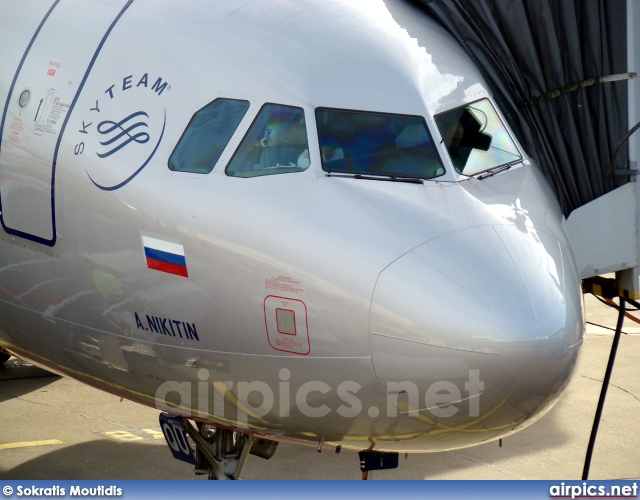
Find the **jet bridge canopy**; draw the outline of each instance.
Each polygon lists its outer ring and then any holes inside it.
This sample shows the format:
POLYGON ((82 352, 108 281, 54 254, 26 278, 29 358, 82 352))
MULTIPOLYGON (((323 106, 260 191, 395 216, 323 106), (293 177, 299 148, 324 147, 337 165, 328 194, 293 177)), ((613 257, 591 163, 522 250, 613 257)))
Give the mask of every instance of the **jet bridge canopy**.
MULTIPOLYGON (((547 0, 485 0, 477 2, 462 0, 407 0, 436 19, 458 40, 480 69, 494 93, 494 97, 526 151, 537 160, 557 194, 565 215, 625 183, 628 177, 609 175, 613 150, 634 123, 628 124, 628 111, 627 8, 627 0, 580 0, 556 2, 547 0)), ((618 169, 629 169, 627 151, 624 147, 616 161, 618 169)))
POLYGON ((640 65, 640 5, 637 0, 485 0, 474 2, 463 0, 404 0, 437 20, 457 39, 479 68, 491 89, 495 100, 528 154, 536 159, 556 193, 567 220, 566 229, 572 244, 582 278, 617 271, 619 286, 640 297, 640 269, 638 221, 640 217, 640 195, 636 184, 637 157, 640 150, 640 132, 630 135, 640 119, 640 86, 635 73, 640 65))

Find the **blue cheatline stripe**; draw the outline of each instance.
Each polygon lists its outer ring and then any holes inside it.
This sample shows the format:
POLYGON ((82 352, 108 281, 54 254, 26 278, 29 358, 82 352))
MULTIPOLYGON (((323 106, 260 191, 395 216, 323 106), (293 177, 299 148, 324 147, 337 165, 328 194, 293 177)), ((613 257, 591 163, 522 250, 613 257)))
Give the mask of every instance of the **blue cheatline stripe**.
POLYGON ((129 7, 134 0, 129 0, 121 10, 107 30, 97 48, 90 62, 67 113, 59 133, 54 153, 52 167, 51 199, 53 232, 53 241, 49 246, 55 245, 56 235, 55 204, 55 177, 58 153, 62 138, 66 129, 66 127, 76 103, 82 91, 87 79, 103 46, 111 32, 124 13, 129 7))
POLYGON ((25 60, 42 27, 54 9, 58 4, 60 0, 55 0, 55 1, 43 18, 33 35, 24 53, 17 69, 10 87, 0 123, 0 151, 2 144, 2 139, 4 126, 9 105, 17 79, 19 75, 25 60))
MULTIPOLYGON (((55 178, 58 153, 62 139, 72 112, 98 56, 103 46, 111 32, 124 13, 134 1, 129 0, 118 14, 105 33, 96 50, 81 81, 67 112, 59 133, 54 152, 52 164, 51 193, 52 235, 51 239, 42 238, 28 233, 9 228, 4 223, 2 206, 0 198, 0 221, 5 231, 9 234, 51 247, 55 245, 57 238, 56 230, 55 203, 55 178)), ((46 19, 44 19, 26 51, 17 73, 14 78, 14 84, 19 74, 21 67, 42 25, 46 19)), ((10 94, 5 107, 5 114, 7 110, 11 96, 10 94)), ((47 15, 53 10, 54 5, 47 15)), ((60 1, 56 0, 56 5, 60 1)))
POLYGON ((184 256, 162 251, 160 250, 145 247, 145 256, 149 258, 164 262, 187 267, 186 266, 186 260, 184 256))

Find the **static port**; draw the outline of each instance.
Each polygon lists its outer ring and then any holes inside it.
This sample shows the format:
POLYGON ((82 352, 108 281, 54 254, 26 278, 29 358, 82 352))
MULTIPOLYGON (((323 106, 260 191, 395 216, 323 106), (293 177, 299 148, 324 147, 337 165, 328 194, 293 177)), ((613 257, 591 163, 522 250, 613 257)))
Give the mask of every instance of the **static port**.
POLYGON ((20 95, 18 104, 21 108, 25 108, 28 104, 30 100, 31 94, 30 90, 28 89, 24 89, 20 95))

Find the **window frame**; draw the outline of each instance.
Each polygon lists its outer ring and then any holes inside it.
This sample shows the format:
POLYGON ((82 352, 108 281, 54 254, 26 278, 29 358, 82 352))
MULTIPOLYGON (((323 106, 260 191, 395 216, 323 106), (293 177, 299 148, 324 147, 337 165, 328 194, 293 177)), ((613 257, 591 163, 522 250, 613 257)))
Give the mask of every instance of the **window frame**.
POLYGON ((309 124, 304 106, 267 101, 260 106, 243 134, 226 164, 224 172, 227 177, 235 178, 248 179, 265 177, 269 177, 274 175, 303 173, 308 171, 313 167, 311 158, 309 140, 309 124), (309 158, 309 166, 301 170, 297 166, 295 170, 286 171, 287 167, 291 169, 294 167, 289 167, 283 166, 281 171, 266 171, 274 169, 265 169, 265 173, 261 174, 244 176, 231 174, 229 172, 229 168, 240 151, 257 121, 260 117, 266 106, 278 106, 292 108, 301 111, 304 119, 304 124, 307 147, 309 158))
POLYGON ((434 181, 447 174, 447 169, 432 132, 424 115, 415 115, 404 113, 365 110, 349 108, 319 106, 314 109, 314 117, 316 121, 316 130, 318 141, 318 150, 321 161, 321 169, 328 175, 342 175, 355 176, 359 178, 385 179, 398 180, 407 180, 434 181), (434 152, 442 169, 442 173, 433 177, 417 177, 414 175, 398 176, 394 176, 386 174, 331 171, 325 169, 325 163, 322 159, 322 146, 320 136, 320 128, 318 125, 318 110, 323 110, 354 113, 369 115, 399 117, 416 118, 420 119, 429 137, 434 152))
POLYGON ((251 99, 245 98, 228 97, 218 96, 201 107, 193 113, 170 154, 167 160, 167 167, 170 172, 175 174, 202 175, 208 175, 212 173, 219 164, 225 152, 233 141, 234 137, 242 127, 243 121, 245 121, 251 109, 254 105, 251 99), (228 138, 225 145, 221 150, 215 162, 207 172, 192 170, 194 171, 171 169, 171 160, 181 143, 187 133, 197 114, 207 107, 220 100, 244 102, 248 105, 233 131, 228 138))
MULTIPOLYGON (((504 168, 511 165, 525 160, 524 152, 509 129, 498 108, 495 104, 488 96, 484 96, 469 102, 464 103, 440 112, 433 115, 435 125, 440 137, 442 145, 456 174, 469 178, 497 169, 504 168), (459 172, 455 166, 444 137, 437 122, 436 117, 457 110, 471 106, 482 101, 487 101, 498 119, 503 129, 506 133, 519 155, 519 157, 512 160, 501 163, 473 173, 469 173, 459 172)), ((507 152, 509 155, 514 153, 507 152)))

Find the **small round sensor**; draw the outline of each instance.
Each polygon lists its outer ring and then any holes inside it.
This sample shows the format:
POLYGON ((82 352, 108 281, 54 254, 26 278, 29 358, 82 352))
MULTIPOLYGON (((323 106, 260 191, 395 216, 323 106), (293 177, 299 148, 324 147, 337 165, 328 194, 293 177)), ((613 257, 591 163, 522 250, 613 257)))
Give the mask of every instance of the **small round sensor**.
POLYGON ((20 95, 19 100, 19 105, 21 108, 25 108, 28 104, 30 100, 31 94, 30 90, 28 89, 24 89, 20 95))

